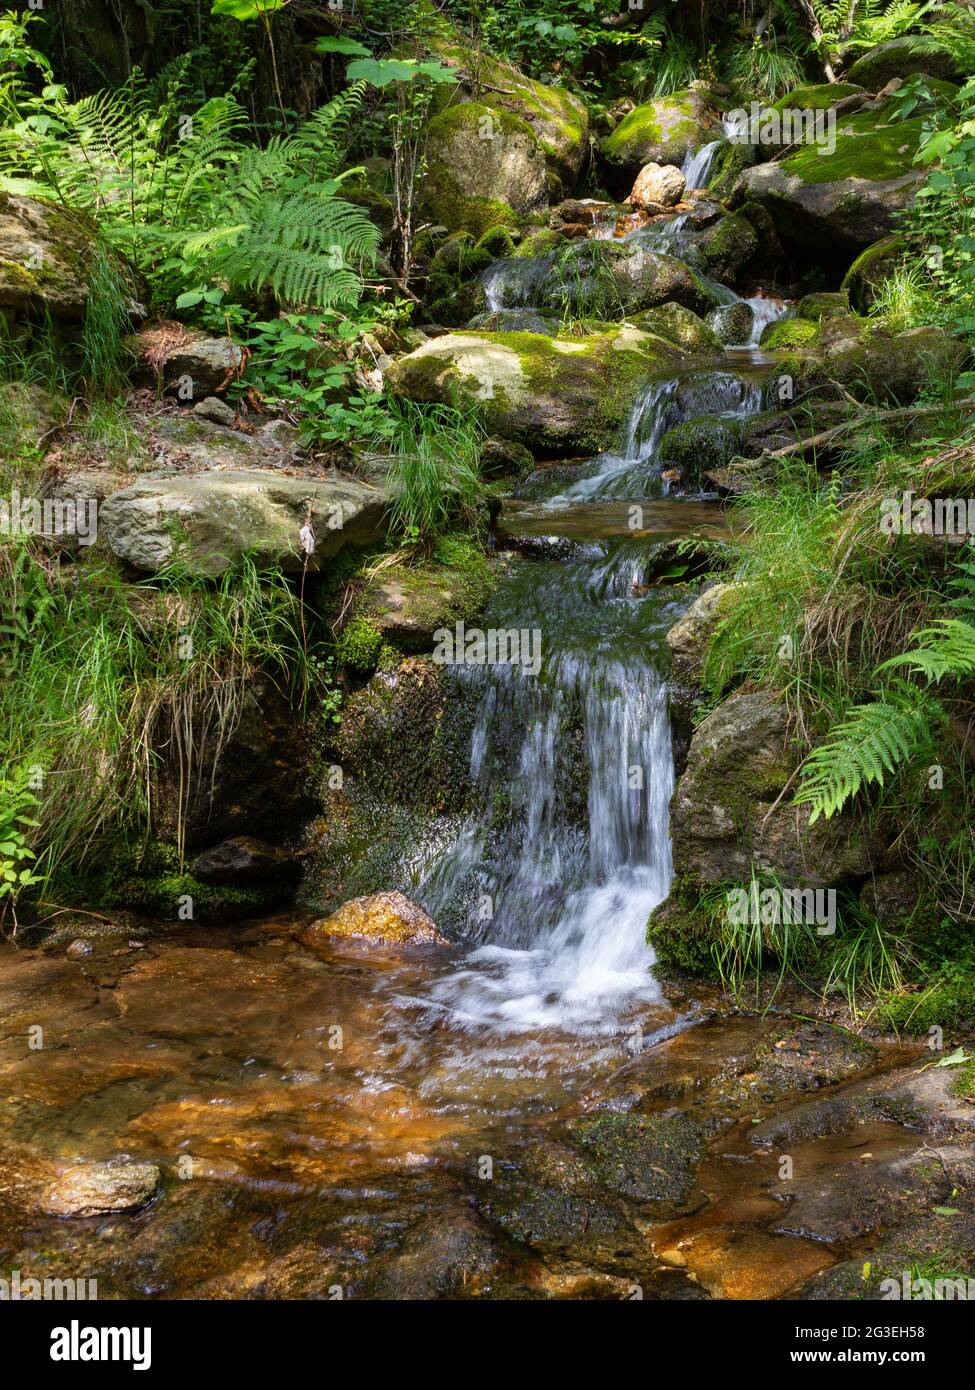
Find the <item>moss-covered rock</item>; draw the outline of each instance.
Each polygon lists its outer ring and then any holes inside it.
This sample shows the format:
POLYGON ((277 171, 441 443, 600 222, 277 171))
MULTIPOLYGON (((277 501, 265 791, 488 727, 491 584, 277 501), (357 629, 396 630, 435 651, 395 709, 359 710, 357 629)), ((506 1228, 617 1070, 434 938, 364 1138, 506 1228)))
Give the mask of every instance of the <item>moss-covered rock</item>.
POLYGON ((666 468, 679 470, 682 488, 700 488, 704 482, 704 475, 708 470, 722 467, 741 451, 742 423, 735 417, 707 414, 689 418, 666 432, 660 443, 660 458, 666 468))
POLYGON ((638 239, 625 241, 587 240, 572 243, 559 255, 541 283, 539 294, 541 305, 562 313, 610 319, 670 302, 680 304, 698 314, 705 314, 719 303, 715 293, 696 272, 683 261, 651 249, 638 239))
POLYGON ((779 374, 791 377, 798 393, 816 392, 836 395, 838 385, 862 401, 902 405, 911 404, 929 383, 954 379, 970 357, 967 348, 939 327, 919 328, 894 335, 882 323, 842 315, 813 324, 803 320, 792 320, 792 324, 808 323, 815 335, 802 344, 789 344, 789 355, 779 363, 779 374))
POLYGON ((540 212, 548 203, 548 181, 544 155, 529 124, 507 111, 495 111, 479 102, 470 101, 449 106, 430 121, 427 130, 427 165, 420 182, 420 199, 429 216, 452 231, 467 230, 476 238, 497 227, 512 229, 525 224, 531 214, 540 212))
POLYGON ((718 352, 721 347, 721 342, 714 330, 700 317, 682 304, 668 302, 630 316, 630 321, 638 327, 665 338, 681 348, 693 353, 718 352))
POLYGON ((435 97, 441 105, 453 105, 471 98, 484 107, 501 115, 512 115, 529 128, 548 166, 570 192, 589 152, 590 145, 588 112, 584 103, 573 93, 561 86, 542 83, 525 75, 514 65, 496 58, 479 49, 476 54, 460 32, 451 26, 441 25, 442 33, 426 39, 427 47, 444 63, 457 69, 459 81, 456 89, 444 84, 435 97))
POLYGON ((720 218, 696 235, 688 248, 687 256, 688 262, 709 276, 725 284, 733 284, 738 281, 759 249, 759 238, 752 224, 744 217, 732 214, 720 218))
POLYGON ((763 331, 760 342, 762 348, 769 351, 796 349, 818 342, 820 334, 817 322, 809 319, 795 317, 784 319, 768 324, 763 331))
POLYGON ((849 298, 845 290, 837 292, 823 292, 806 295, 796 303, 796 317, 801 320, 810 320, 817 323, 825 319, 850 314, 849 298))
POLYGON ((690 151, 720 133, 720 127, 715 113, 709 108, 701 92, 688 88, 637 106, 601 141, 600 154, 609 167, 634 174, 647 163, 680 164, 690 151))
POLYGON ((846 249, 862 247, 890 233, 896 215, 909 205, 926 174, 912 163, 923 131, 920 118, 887 124, 875 113, 865 112, 840 119, 836 133, 836 149, 831 153, 816 144, 806 145, 779 163, 764 163, 745 170, 735 188, 734 201, 755 200, 770 211, 783 242, 795 251, 810 251, 831 262, 846 249))
POLYGON ((911 37, 901 37, 878 45, 856 60, 846 74, 846 81, 859 85, 873 92, 879 91, 895 78, 907 79, 920 73, 925 73, 934 78, 953 80, 963 80, 965 76, 959 64, 948 50, 939 50, 918 54, 911 37))
POLYGON ((670 342, 626 324, 619 329, 568 340, 529 333, 458 333, 436 338, 391 366, 385 379, 393 391, 414 400, 479 406, 491 432, 523 443, 534 452, 597 452, 613 443, 624 424, 636 394, 652 372, 682 361, 683 353, 670 342))
POLYGON ((56 320, 78 321, 82 318, 89 294, 89 281, 99 253, 97 233, 93 223, 83 215, 46 201, 0 192, 0 307, 16 313, 46 313, 56 320))
POLYGON ((350 623, 344 628, 337 648, 339 660, 360 670, 374 670, 384 643, 406 653, 429 651, 433 645, 433 634, 440 627, 452 627, 458 621, 472 622, 481 613, 492 588, 492 574, 485 557, 475 543, 460 537, 441 541, 431 560, 384 569, 364 584, 353 600, 350 623))
POLYGON ((841 287, 848 295, 851 306, 858 312, 867 313, 874 303, 880 286, 903 258, 906 251, 906 245, 902 237, 896 234, 891 234, 870 245, 855 258, 843 279, 841 287))

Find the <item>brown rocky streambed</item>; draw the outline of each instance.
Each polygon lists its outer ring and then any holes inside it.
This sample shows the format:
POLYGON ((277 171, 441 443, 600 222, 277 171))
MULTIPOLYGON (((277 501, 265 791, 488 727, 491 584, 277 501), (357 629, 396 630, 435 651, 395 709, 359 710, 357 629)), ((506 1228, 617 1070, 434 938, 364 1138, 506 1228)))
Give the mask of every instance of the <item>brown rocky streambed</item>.
POLYGON ((398 1298, 740 1298, 878 1296, 879 1279, 929 1254, 973 1246, 975 1215, 961 1189, 975 1166, 972 1110, 949 1094, 947 1070, 923 1066, 930 1052, 859 1039, 837 1026, 787 1013, 735 1014, 682 998, 635 1002, 618 1035, 582 1037, 547 1028, 502 1034, 451 1027, 431 1004, 431 987, 456 965, 452 947, 379 948, 347 941, 309 949, 297 940, 304 922, 284 917, 239 927, 158 935, 143 943, 103 935, 86 956, 0 948, 2 1126, 5 1137, 0 1208, 0 1267, 38 1278, 97 1279, 98 1297, 398 1298))

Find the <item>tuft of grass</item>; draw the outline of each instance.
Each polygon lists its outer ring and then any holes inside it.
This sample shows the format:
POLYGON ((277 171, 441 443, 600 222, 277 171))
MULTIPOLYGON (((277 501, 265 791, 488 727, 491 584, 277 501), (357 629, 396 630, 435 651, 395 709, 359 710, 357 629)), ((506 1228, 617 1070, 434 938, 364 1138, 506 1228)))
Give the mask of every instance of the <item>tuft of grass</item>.
POLYGON ((443 405, 423 405, 398 399, 391 401, 392 433, 388 445, 391 455, 389 483, 393 500, 390 506, 390 529, 393 537, 406 543, 428 546, 438 537, 458 525, 478 527, 482 494, 479 459, 485 431, 475 414, 443 405))

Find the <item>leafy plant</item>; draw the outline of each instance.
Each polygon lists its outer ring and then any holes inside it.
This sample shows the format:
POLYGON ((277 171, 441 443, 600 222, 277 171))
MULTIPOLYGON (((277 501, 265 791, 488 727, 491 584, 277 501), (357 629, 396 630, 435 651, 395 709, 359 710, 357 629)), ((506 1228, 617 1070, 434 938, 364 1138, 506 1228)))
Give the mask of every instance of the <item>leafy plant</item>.
POLYGON ((427 544, 455 524, 458 519, 468 525, 477 525, 477 509, 482 489, 479 466, 483 429, 475 416, 443 405, 421 405, 405 400, 390 401, 391 425, 389 487, 393 500, 390 507, 390 530, 408 543, 427 544))
POLYGON ((39 823, 32 814, 39 802, 30 787, 31 769, 21 765, 9 773, 0 774, 0 925, 4 921, 9 910, 15 933, 17 926, 16 909, 19 896, 26 890, 43 883, 43 876, 35 872, 32 863, 36 858, 34 851, 30 848, 24 828, 36 829, 39 823))

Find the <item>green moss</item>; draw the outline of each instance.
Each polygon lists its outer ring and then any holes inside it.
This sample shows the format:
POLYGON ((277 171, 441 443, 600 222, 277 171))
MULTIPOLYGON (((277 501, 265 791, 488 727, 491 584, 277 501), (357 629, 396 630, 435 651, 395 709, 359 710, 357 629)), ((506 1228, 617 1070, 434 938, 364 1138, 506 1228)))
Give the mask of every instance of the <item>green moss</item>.
POLYGON ((383 638, 377 629, 365 617, 355 617, 346 624, 336 644, 336 659, 339 665, 363 672, 372 671, 376 666, 383 643, 383 638))
POLYGON ((602 153, 609 162, 627 165, 642 163, 651 158, 656 147, 664 146, 674 150, 687 148, 695 142, 699 134, 699 123, 695 116, 693 97, 688 91, 637 106, 623 118, 602 143, 602 153))
POLYGON ((847 96, 862 92, 863 88, 848 82, 810 84, 794 88, 776 101, 771 109, 781 112, 785 110, 823 110, 828 109, 847 96))
POLYGON ((818 323, 809 319, 789 318, 769 324, 762 333, 761 346, 763 350, 781 350, 798 349, 817 342, 821 333, 818 323))
POLYGON ((876 114, 864 113, 841 119, 837 127, 836 150, 831 154, 820 154, 818 146, 810 145, 798 151, 783 162, 784 171, 810 184, 829 183, 849 178, 879 181, 895 179, 911 172, 914 156, 919 146, 924 125, 920 118, 886 125, 878 124, 876 114))
POLYGON ((476 249, 486 253, 492 259, 498 259, 510 257, 514 254, 515 246, 510 232, 506 226, 491 227, 481 236, 476 245, 476 249))
POLYGON ((660 446, 660 457, 667 466, 681 468, 684 483, 701 483, 704 471, 722 467, 741 451, 742 425, 740 420, 716 415, 701 415, 689 419, 671 429, 663 436, 660 446))
POLYGON ((205 883, 179 867, 178 851, 173 844, 155 842, 142 850, 130 852, 116 848, 112 867, 89 885, 93 902, 107 909, 124 909, 169 921, 226 922, 255 914, 282 900, 286 896, 279 881, 245 886, 217 885, 205 883), (192 918, 179 917, 187 899, 192 901, 192 918))
POLYGON ((702 906, 703 885, 691 876, 683 875, 674 878, 668 898, 651 912, 647 925, 646 937, 657 958, 655 974, 673 968, 695 975, 717 977, 714 953, 716 934, 712 914, 702 906))
POLYGON ((890 991, 878 1001, 878 1016, 894 1029, 910 1034, 926 1034, 931 1027, 953 1028, 966 1021, 975 1019, 975 972, 961 972, 949 979, 912 991, 890 991))
POLYGON ((553 250, 557 249, 565 244, 565 238, 558 232, 552 229, 543 228, 531 232, 523 238, 517 247, 514 254, 519 258, 532 258, 544 255, 553 250))

